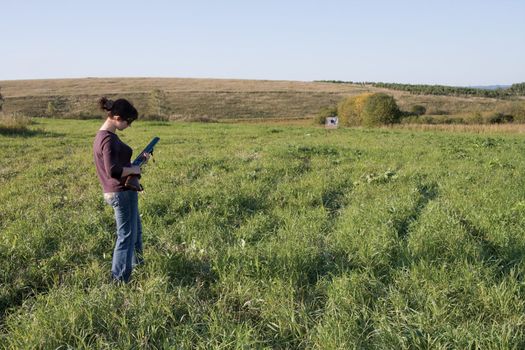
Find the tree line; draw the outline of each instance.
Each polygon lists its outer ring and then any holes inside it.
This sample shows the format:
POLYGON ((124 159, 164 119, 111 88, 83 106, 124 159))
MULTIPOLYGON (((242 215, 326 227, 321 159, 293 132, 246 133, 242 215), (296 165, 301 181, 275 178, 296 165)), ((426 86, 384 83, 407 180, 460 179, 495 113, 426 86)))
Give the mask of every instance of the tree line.
POLYGON ((525 82, 512 84, 509 88, 487 89, 468 87, 461 87, 438 85, 412 84, 389 83, 379 82, 358 82, 335 80, 321 80, 316 82, 322 82, 342 84, 349 84, 370 85, 374 87, 391 89, 396 90, 407 91, 413 94, 430 95, 463 96, 485 97, 496 98, 507 98, 517 96, 525 96, 525 82))

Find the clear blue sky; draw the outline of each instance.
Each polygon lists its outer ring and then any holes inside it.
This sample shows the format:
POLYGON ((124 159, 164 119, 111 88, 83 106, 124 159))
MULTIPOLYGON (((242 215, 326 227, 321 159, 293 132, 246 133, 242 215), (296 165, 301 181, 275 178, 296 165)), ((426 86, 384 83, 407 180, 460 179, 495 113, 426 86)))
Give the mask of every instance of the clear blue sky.
POLYGON ((40 78, 85 77, 194 77, 293 80, 316 80, 325 79, 459 85, 479 85, 508 84, 525 81, 525 0, 401 0, 339 1, 335 0, 301 1, 248 0, 124 1, 53 1, 0 0, 0 64, 0 80, 40 78))

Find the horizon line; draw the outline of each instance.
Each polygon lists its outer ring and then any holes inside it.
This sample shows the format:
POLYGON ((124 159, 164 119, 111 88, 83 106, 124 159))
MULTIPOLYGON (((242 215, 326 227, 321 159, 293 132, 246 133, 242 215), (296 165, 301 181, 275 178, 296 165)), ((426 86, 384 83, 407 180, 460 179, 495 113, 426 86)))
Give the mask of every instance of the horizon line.
POLYGON ((96 79, 177 79, 200 80, 227 80, 250 81, 263 81, 317 83, 337 83, 335 82, 353 84, 374 84, 378 83, 410 85, 425 85, 432 86, 434 85, 452 87, 465 87, 469 88, 490 87, 509 87, 514 84, 518 84, 523 82, 503 83, 481 84, 458 85, 454 84, 436 83, 406 82, 371 81, 365 80, 359 81, 336 79, 317 79, 309 80, 287 79, 248 78, 237 78, 215 77, 199 77, 177 76, 153 76, 87 76, 65 77, 26 78, 4 79, 0 79, 0 82, 34 81, 38 80, 42 81, 47 80, 73 80, 96 79))

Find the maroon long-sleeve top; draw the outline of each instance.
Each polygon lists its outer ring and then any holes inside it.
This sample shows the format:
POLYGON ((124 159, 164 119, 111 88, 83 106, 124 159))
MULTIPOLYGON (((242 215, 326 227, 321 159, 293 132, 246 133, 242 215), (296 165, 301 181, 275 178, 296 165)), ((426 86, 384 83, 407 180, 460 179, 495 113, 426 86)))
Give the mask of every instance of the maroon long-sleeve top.
POLYGON ((118 192, 127 190, 124 185, 126 178, 122 178, 123 167, 131 167, 131 162, 132 150, 129 146, 122 142, 116 134, 106 130, 99 130, 96 135, 93 146, 94 160, 98 177, 103 189, 103 193, 118 192))

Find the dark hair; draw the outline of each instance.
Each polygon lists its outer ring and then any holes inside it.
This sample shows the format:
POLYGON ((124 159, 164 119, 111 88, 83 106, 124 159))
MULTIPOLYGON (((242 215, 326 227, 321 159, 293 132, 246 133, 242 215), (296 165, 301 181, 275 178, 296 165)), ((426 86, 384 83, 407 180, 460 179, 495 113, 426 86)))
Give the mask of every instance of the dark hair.
POLYGON ((125 99, 118 99, 114 101, 109 99, 105 97, 101 97, 98 102, 101 109, 107 111, 109 117, 120 116, 124 120, 130 123, 138 118, 138 113, 136 109, 130 102, 125 99))

